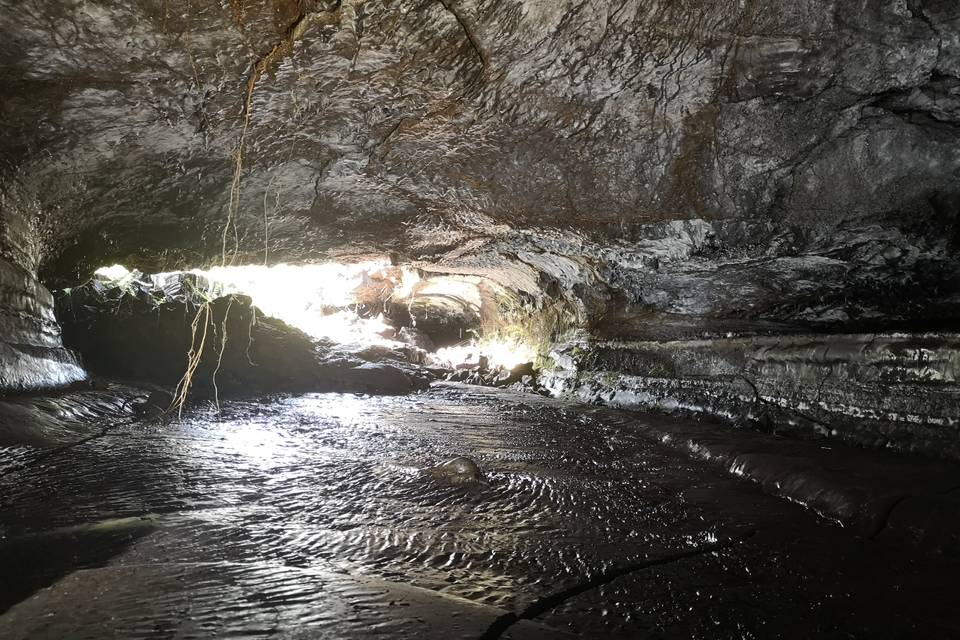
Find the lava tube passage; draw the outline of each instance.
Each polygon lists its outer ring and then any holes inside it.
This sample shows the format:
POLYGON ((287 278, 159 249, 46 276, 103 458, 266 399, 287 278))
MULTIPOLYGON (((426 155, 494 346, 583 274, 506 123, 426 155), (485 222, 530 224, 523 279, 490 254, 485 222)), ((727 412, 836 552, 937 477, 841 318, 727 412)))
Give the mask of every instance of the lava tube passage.
POLYGON ((707 640, 960 638, 960 130, 960 4, 955 0, 437 0, 88 0, 0 0, 0 640, 196 639, 700 639, 707 640))

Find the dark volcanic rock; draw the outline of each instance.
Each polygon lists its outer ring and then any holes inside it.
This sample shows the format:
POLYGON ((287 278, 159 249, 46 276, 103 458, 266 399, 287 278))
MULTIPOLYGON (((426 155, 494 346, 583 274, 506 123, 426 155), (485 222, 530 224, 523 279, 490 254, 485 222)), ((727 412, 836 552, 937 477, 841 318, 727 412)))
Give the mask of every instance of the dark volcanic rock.
POLYGON ((429 382, 424 376, 415 374, 396 365, 381 363, 364 363, 354 367, 346 368, 339 367, 329 373, 338 388, 363 393, 390 395, 397 395, 425 389, 429 386, 429 382))
POLYGON ((148 399, 143 389, 117 384, 98 384, 96 389, 82 383, 59 391, 0 398, 0 448, 5 448, 2 461, 4 472, 17 466, 18 455, 14 448, 24 445, 43 448, 59 447, 82 441, 92 436, 130 423, 135 417, 135 407, 148 399))
POLYGON ((525 378, 532 380, 536 373, 533 362, 522 363, 515 366, 508 371, 498 376, 498 383, 506 385, 513 384, 521 381, 525 378))
MULTIPOLYGON (((443 377, 448 381, 468 383, 474 385, 504 388, 508 387, 516 391, 530 392, 549 396, 549 390, 542 386, 538 378, 539 373, 534 367, 533 363, 523 363, 515 366, 511 369, 497 367, 491 370, 484 363, 485 358, 481 358, 481 365, 470 368, 464 368, 448 373, 443 377)), ((549 378, 556 383, 558 373, 553 371, 549 378)), ((568 388, 559 390, 566 391, 573 389, 576 385, 572 385, 568 388)))
POLYGON ((482 273, 526 294, 575 297, 598 315, 610 305, 665 317, 838 323, 957 317, 960 18, 955 2, 874 0, 749 3, 682 1, 462 0, 456 3, 360 2, 253 4, 238 13, 223 5, 174 0, 89 5, 0 1, 3 76, 0 178, 6 193, 2 216, 10 224, 32 224, 43 237, 32 257, 50 279, 68 283, 91 268, 118 259, 156 266, 220 254, 234 173, 233 150, 244 137, 237 221, 240 256, 293 260, 375 248, 428 259, 455 273, 482 273))
POLYGON ((49 291, 38 282, 30 249, 34 243, 29 236, 29 229, 17 229, 17 220, 4 222, 2 198, 0 198, 0 393, 33 391, 60 387, 86 379, 86 373, 75 355, 62 347, 60 329, 54 317, 54 300, 49 291))
POLYGON ((58 314, 63 324, 66 343, 83 355, 86 366, 100 375, 172 386, 178 383, 186 370, 188 354, 193 346, 201 353, 199 364, 193 375, 194 388, 205 393, 213 392, 214 380, 218 390, 226 394, 319 389, 321 383, 315 346, 309 337, 277 320, 260 315, 246 296, 225 296, 206 304, 195 298, 150 299, 141 288, 111 288, 95 282, 72 290, 60 302, 58 314))
POLYGON ((162 416, 174 406, 175 399, 173 394, 165 390, 159 389, 153 391, 141 402, 133 405, 134 412, 138 415, 150 418, 162 416))
MULTIPOLYGON (((164 297, 161 290, 137 284, 126 287, 110 287, 96 281, 61 294, 58 311, 67 344, 82 354, 89 369, 105 376, 175 387, 187 370, 188 354, 194 348, 200 355, 192 376, 193 392, 203 395, 253 395, 270 392, 345 391, 364 393, 399 394, 427 387, 424 376, 403 369, 401 364, 373 364, 333 351, 314 342, 309 336, 277 319, 263 316, 246 296, 233 295, 217 298, 208 304, 196 293, 164 297)), ((164 402, 148 402, 143 411, 150 414, 164 402)))
POLYGON ((424 358, 424 353, 420 350, 414 347, 407 346, 399 347, 392 347, 377 345, 372 345, 350 353, 354 356, 368 362, 379 362, 390 361, 405 362, 415 364, 419 364, 423 362, 424 358))
POLYGON ((412 327, 402 327, 397 337, 398 340, 407 344, 426 351, 436 351, 436 346, 431 338, 427 334, 420 330, 412 327))
POLYGON ((960 389, 956 383, 960 375, 960 337, 956 333, 916 335, 895 334, 837 335, 745 336, 708 340, 571 343, 553 352, 556 368, 547 377, 546 384, 558 392, 571 391, 584 400, 626 407, 717 418, 783 435, 835 437, 871 447, 918 451, 940 457, 960 458, 960 389))
MULTIPOLYGON (((153 270, 230 258, 242 262, 317 260, 377 251, 412 264, 423 278, 411 298, 384 310, 447 345, 491 324, 485 308, 555 316, 563 320, 527 328, 545 346, 574 325, 603 341, 724 340, 726 335, 917 333, 954 331, 960 315, 960 7, 949 0, 773 0, 763 3, 720 0, 489 0, 362 2, 199 3, 186 0, 80 3, 0 0, 0 214, 3 296, 16 302, 0 329, 0 348, 12 354, 0 384, 5 390, 63 383, 84 375, 59 344, 38 273, 50 284, 72 285, 98 267, 118 260, 153 270), (459 278, 455 289, 434 288, 431 273, 459 278)), ((742 381, 706 393, 713 370, 657 378, 655 394, 700 407, 704 396, 751 396, 742 381)), ((906 414, 874 441, 900 443, 900 432, 940 414, 945 386, 908 387, 917 408, 929 400, 930 411, 906 414)), ((824 401, 836 408, 885 389, 856 384, 824 401)), ((858 419, 890 421, 877 397, 858 419)), ((762 379, 750 378, 764 398, 794 397, 789 387, 765 392, 762 379)), ((369 282, 375 300, 384 283, 369 282)))
POLYGON ((426 471, 427 475, 436 480, 442 482, 454 484, 468 484, 484 481, 484 475, 479 466, 474 460, 466 457, 460 456, 434 467, 428 468, 426 471))

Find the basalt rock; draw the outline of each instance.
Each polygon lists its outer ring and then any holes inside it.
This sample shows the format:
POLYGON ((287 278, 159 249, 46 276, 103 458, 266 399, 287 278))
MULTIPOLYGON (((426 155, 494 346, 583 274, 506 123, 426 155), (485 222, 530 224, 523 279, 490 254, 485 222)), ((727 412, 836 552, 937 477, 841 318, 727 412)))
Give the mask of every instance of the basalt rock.
POLYGON ((426 354, 423 350, 413 346, 406 345, 399 347, 392 347, 377 345, 371 345, 352 352, 351 355, 369 362, 400 362, 412 364, 423 364, 426 358, 426 354))
MULTIPOLYGON (((949 0, 773 0, 761 3, 720 0, 488 0, 361 2, 197 3, 191 0, 79 3, 0 1, 0 273, 8 313, 0 324, 0 390, 62 385, 85 374, 59 342, 44 286, 74 286, 98 267, 118 261, 150 272, 220 262, 277 263, 385 253, 423 276, 409 300, 382 311, 444 344, 458 342, 496 319, 493 309, 538 321, 524 326, 544 348, 576 327, 598 342, 676 342, 784 335, 940 334, 956 330, 960 306, 960 6, 949 0), (456 280, 454 288, 436 288, 433 274, 456 280)), ((785 397, 740 381, 706 393, 710 372, 643 385, 684 405, 698 405, 708 396, 785 397)), ((898 434, 938 416, 947 385, 920 389, 914 408, 875 442, 902 441, 898 434)), ((866 405, 885 407, 887 390, 856 385, 827 404, 861 406, 861 394, 881 393, 866 405)), ((382 282, 370 281, 371 300, 379 301, 382 282)), ((718 412, 745 415, 741 404, 718 412)), ((767 402, 762 415, 782 420, 767 402)))
POLYGON ((425 332, 413 327, 402 327, 397 336, 398 340, 412 346, 429 352, 436 351, 436 346, 431 338, 425 332))
MULTIPOLYGON (((237 224, 237 258, 258 261, 321 259, 376 249, 467 280, 480 274, 534 299, 572 298, 597 320, 615 310, 644 315, 653 326, 739 321, 863 324, 949 322, 958 316, 957 260, 960 154, 960 9, 945 0, 815 0, 744 3, 690 1, 460 0, 448 3, 379 2, 265 3, 236 12, 225 4, 167 0, 88 4, 0 2, 3 131, 0 138, 4 223, 33 230, 38 240, 13 262, 68 286, 95 267, 119 260, 155 268, 214 260, 223 251, 223 226, 237 224), (233 153, 242 139, 245 152, 238 167, 233 153)), ((412 305, 418 325, 452 340, 478 321, 474 301, 454 295, 447 319, 412 305)))
POLYGON ((777 434, 808 438, 838 438, 864 446, 921 452, 936 457, 960 458, 960 355, 959 335, 951 333, 928 334, 752 335, 700 340, 573 342, 553 351, 556 368, 542 378, 555 393, 571 393, 586 401, 727 421, 741 427, 751 427, 777 434))
POLYGON ((549 395, 550 391, 540 383, 538 371, 534 367, 533 363, 521 363, 510 369, 502 367, 488 368, 481 357, 481 365, 468 368, 463 368, 447 373, 443 378, 448 381, 459 382, 481 386, 508 388, 518 391, 549 395))
POLYGON ((174 394, 168 390, 158 389, 152 392, 142 401, 133 405, 133 409, 136 414, 148 418, 155 418, 160 417, 169 412, 174 408, 174 394))
POLYGON ((360 393, 387 395, 398 395, 426 389, 429 385, 429 376, 398 364, 374 363, 364 363, 354 366, 347 367, 325 364, 321 366, 323 377, 338 390, 360 393))
POLYGON ((34 274, 5 260, 0 251, 0 393, 47 390, 72 384, 86 379, 86 373, 76 356, 62 346, 60 329, 55 320, 53 310, 53 296, 37 280, 34 274))
MULTIPOLYGON (((96 281, 60 294, 58 305, 66 342, 83 356, 87 366, 98 375, 175 387, 186 373, 189 352, 196 351, 198 364, 191 375, 193 394, 200 397, 260 394, 274 392, 344 391, 348 392, 398 394, 426 388, 427 377, 399 361, 392 364, 375 364, 323 347, 301 331, 258 311, 247 296, 229 295, 206 302, 201 292, 180 290, 175 296, 166 297, 161 289, 141 283, 113 287, 96 281)), ((167 408, 170 402, 146 402, 141 411, 151 415, 167 408)))
POLYGON ((319 389, 318 361, 313 342, 303 333, 271 318, 262 317, 246 296, 226 296, 207 303, 191 297, 153 299, 144 288, 107 287, 99 283, 92 283, 62 295, 59 312, 66 342, 82 355, 87 366, 99 375, 175 387, 185 373, 191 348, 199 352, 199 363, 192 376, 195 391, 208 396, 215 390, 224 394, 319 389))
POLYGON ((429 468, 426 472, 428 476, 438 481, 451 484, 468 484, 480 482, 484 481, 484 475, 479 466, 474 460, 466 457, 460 456, 434 467, 429 468))
POLYGON ((147 402, 148 393, 141 388, 118 384, 100 385, 96 389, 84 384, 78 384, 56 392, 0 398, 0 447, 12 447, 3 455, 4 471, 17 466, 18 457, 12 449, 25 445, 44 448, 63 447, 128 424, 136 419, 136 407, 147 402))

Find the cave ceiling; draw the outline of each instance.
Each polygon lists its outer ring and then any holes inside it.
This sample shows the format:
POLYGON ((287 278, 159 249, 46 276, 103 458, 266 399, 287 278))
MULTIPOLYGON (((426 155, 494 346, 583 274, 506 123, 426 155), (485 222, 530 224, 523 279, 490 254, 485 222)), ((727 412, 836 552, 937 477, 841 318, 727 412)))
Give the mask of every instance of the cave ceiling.
POLYGON ((116 260, 156 268, 230 260, 242 262, 314 261, 378 251, 452 271, 495 273, 509 263, 517 286, 554 292, 602 290, 606 300, 670 315, 819 320, 955 309, 960 179, 960 7, 952 0, 595 1, 547 0, 229 0, 0 0, 0 177, 5 225, 29 230, 20 252, 54 285, 116 260))

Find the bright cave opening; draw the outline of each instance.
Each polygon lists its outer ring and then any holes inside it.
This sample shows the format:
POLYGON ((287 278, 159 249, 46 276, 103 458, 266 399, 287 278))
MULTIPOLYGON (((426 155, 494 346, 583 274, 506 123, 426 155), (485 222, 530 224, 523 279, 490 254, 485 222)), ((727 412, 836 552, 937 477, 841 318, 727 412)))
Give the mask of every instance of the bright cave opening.
MULTIPOLYGON (((537 355, 532 339, 505 321, 501 303, 510 294, 482 276, 426 273, 413 266, 392 264, 388 257, 373 257, 351 262, 329 262, 309 264, 218 266, 148 274, 117 264, 96 269, 92 280, 82 286, 117 302, 119 312, 125 299, 135 298, 157 305, 178 301, 210 301, 229 296, 248 296, 256 313, 281 321, 305 334, 317 344, 365 354, 378 349, 402 353, 413 364, 451 371, 487 370, 496 372, 531 366, 537 355)), ((74 290, 65 290, 66 297, 75 296, 74 290)))

